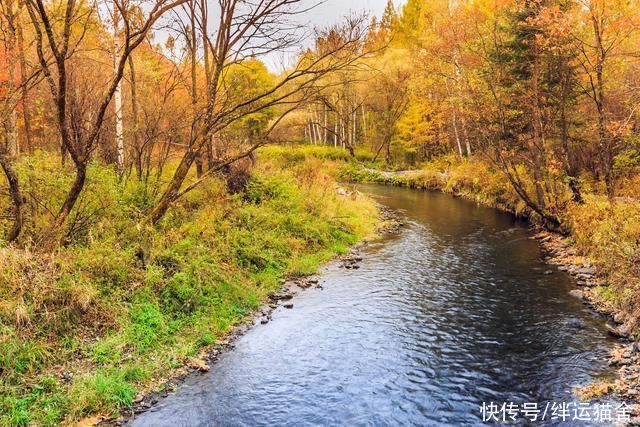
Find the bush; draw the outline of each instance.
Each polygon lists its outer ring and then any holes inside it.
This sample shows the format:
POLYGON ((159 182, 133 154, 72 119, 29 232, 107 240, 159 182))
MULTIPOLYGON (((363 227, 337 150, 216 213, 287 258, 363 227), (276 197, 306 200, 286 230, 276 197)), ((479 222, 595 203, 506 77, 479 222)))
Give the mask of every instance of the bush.
POLYGON ((202 288, 201 284, 197 283, 194 276, 185 272, 176 272, 166 284, 162 290, 162 294, 163 311, 173 314, 177 316, 182 315, 187 315, 192 313, 201 306, 203 301, 202 288))
MULTIPOLYGON (((324 169, 334 170, 334 163, 349 160, 342 150, 311 148, 296 150, 275 148, 262 154, 241 194, 229 195, 222 180, 212 180, 176 203, 158 227, 143 226, 139 221, 151 204, 151 192, 137 183, 118 184, 111 166, 91 164, 88 186, 83 195, 65 246, 51 254, 34 253, 28 249, 1 248, 0 256, 0 425, 53 425, 72 422, 95 412, 111 412, 132 404, 137 386, 146 386, 175 367, 181 366, 204 345, 212 345, 251 310, 257 309, 284 276, 310 274, 334 254, 344 252, 349 244, 372 232, 378 219, 374 202, 362 196, 341 196, 335 191, 336 183, 324 169), (54 377, 56 385, 35 393, 36 377, 54 377), (62 372, 74 372, 69 384, 56 377, 62 372)), ((60 169, 57 158, 40 152, 34 158, 22 160, 19 166, 26 187, 40 202, 31 206, 24 241, 43 232, 60 202, 73 175, 71 169, 60 169)))
POLYGON ((341 166, 337 169, 336 176, 340 181, 360 183, 384 183, 388 181, 383 175, 376 171, 366 169, 361 166, 350 163, 348 163, 341 166))
POLYGON ((76 419, 93 413, 104 412, 114 414, 121 407, 132 406, 137 392, 135 387, 125 379, 124 373, 117 369, 110 369, 108 370, 99 370, 92 374, 75 383, 69 393, 73 405, 71 414, 76 419))
POLYGON ((162 344, 167 335, 169 328, 160 307, 154 303, 148 302, 132 305, 130 314, 131 322, 128 330, 129 334, 129 340, 137 352, 141 353, 160 344, 162 344))
POLYGON ((640 204, 632 201, 622 201, 612 204, 603 196, 592 196, 585 197, 586 204, 580 205, 572 205, 568 211, 571 222, 572 235, 578 247, 603 271, 607 272, 610 285, 615 289, 610 298, 619 308, 636 318, 640 318, 640 312, 636 312, 640 306, 640 289, 638 285, 638 276, 640 272, 640 246, 637 241, 640 234, 640 204))

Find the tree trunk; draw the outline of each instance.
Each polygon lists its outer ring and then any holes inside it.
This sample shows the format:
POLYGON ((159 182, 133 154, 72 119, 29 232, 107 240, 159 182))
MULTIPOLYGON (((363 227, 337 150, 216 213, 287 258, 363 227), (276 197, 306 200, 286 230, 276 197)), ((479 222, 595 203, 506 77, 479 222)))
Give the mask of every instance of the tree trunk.
MULTIPOLYGON (((190 19, 190 33, 189 40, 190 44, 189 48, 190 54, 191 76, 191 93, 192 111, 193 115, 192 120, 192 133, 198 126, 198 121, 197 117, 198 113, 197 100, 198 93, 197 84, 197 35, 195 26, 196 22, 195 14, 196 10, 196 4, 195 0, 191 0, 189 3, 190 19)), ((203 159, 201 154, 202 150, 198 148, 195 152, 196 171, 197 177, 201 177, 203 173, 203 159)))
MULTIPOLYGON (((21 95, 22 111, 24 126, 24 132, 26 148, 28 153, 33 153, 33 147, 30 111, 30 107, 28 95, 28 87, 25 83, 27 79, 27 68, 25 55, 24 42, 23 25, 20 21, 20 15, 18 15, 17 35, 18 51, 18 56, 20 67, 20 76, 22 85, 21 90, 21 95)), ((20 3, 19 9, 22 9, 22 3, 20 3)))
POLYGON ((326 104, 323 104, 324 111, 324 115, 323 122, 324 120, 323 127, 323 132, 322 141, 323 145, 328 143, 327 142, 327 132, 328 134, 327 125, 328 125, 327 108, 326 104))
POLYGON ((602 171, 604 176, 607 193, 610 200, 614 200, 615 194, 615 183, 613 165, 612 141, 606 126, 605 84, 604 83, 604 66, 606 59, 606 52, 604 47, 602 38, 603 34, 602 22, 599 17, 592 11, 591 17, 594 34, 596 55, 595 62, 595 69, 596 79, 595 92, 593 98, 596 105, 599 143, 601 158, 602 171))
MULTIPOLYGON (((7 26, 6 37, 4 41, 5 57, 7 59, 5 67, 7 73, 6 79, 3 83, 4 88, 9 96, 5 101, 8 107, 13 103, 12 95, 16 88, 16 69, 15 56, 17 48, 17 31, 16 26, 20 24, 16 22, 18 17, 15 13, 13 3, 8 3, 6 12, 7 26)), ((20 146, 18 134, 17 119, 17 113, 15 108, 10 107, 6 116, 0 119, 7 119, 0 123, 4 127, 0 131, 6 132, 6 147, 2 148, 7 150, 9 154, 17 157, 20 153, 20 146)))
POLYGON ((459 50, 457 46, 454 49, 454 72, 455 80, 454 84, 457 97, 460 118, 461 134, 461 139, 463 140, 465 147, 467 156, 471 156, 471 148, 466 125, 465 114, 465 106, 463 97, 461 77, 459 57, 459 50))
POLYGON ((87 162, 76 162, 76 175, 73 183, 66 196, 63 204, 50 227, 40 241, 40 249, 47 251, 60 244, 65 236, 65 224, 83 189, 86 181, 87 162))
POLYGON ((361 106, 362 112, 362 133, 365 144, 367 141, 367 129, 366 116, 365 109, 364 105, 361 106))
POLYGON ((142 182, 143 178, 143 166, 142 161, 143 155, 143 151, 142 147, 139 147, 138 130, 138 107, 137 96, 136 79, 133 55, 129 55, 128 61, 130 74, 130 85, 131 107, 132 114, 131 133, 132 137, 131 140, 136 152, 136 175, 139 182, 142 182))
MULTIPOLYGON (((114 94, 114 106, 115 134, 116 156, 116 169, 119 179, 123 178, 125 168, 124 161, 125 154, 124 151, 124 135, 122 109, 122 88, 121 81, 118 81, 114 94)), ((119 17, 118 8, 114 0, 114 14, 113 18, 114 34, 114 53, 113 58, 114 72, 114 76, 117 76, 118 72, 118 62, 120 49, 119 26, 119 17)))
MULTIPOLYGON (((207 104, 209 104, 211 100, 211 83, 212 81, 210 64, 208 35, 207 30, 208 17, 207 0, 200 0, 200 13, 201 17, 200 22, 201 27, 200 30, 203 46, 204 73, 205 77, 205 91, 207 104)), ((215 163, 214 154, 214 146, 213 148, 214 141, 212 135, 206 135, 205 150, 207 162, 207 168, 209 169, 213 167, 215 163)))
POLYGON ((157 224, 167 211, 172 203, 178 196, 183 183, 188 174, 190 169, 196 158, 196 154, 194 151, 190 151, 184 155, 165 191, 149 216, 149 219, 152 224, 157 224))
POLYGON ((458 151, 458 152, 460 159, 463 159, 463 154, 462 147, 459 135, 457 123, 457 116, 456 111, 454 106, 452 113, 452 124, 454 132, 454 137, 458 151))
POLYGON ((462 109, 460 120, 461 122, 463 140, 465 141, 466 154, 469 158, 472 154, 471 143, 470 145, 469 135, 464 114, 464 109, 462 109))
POLYGON ((545 149, 546 141, 542 114, 540 86, 541 75, 539 54, 537 42, 534 42, 534 58, 532 66, 533 70, 533 122, 534 136, 533 145, 531 148, 533 159, 533 169, 534 184, 536 192, 537 203, 541 210, 546 210, 546 199, 543 185, 545 178, 546 162, 545 149))
POLYGON ((314 145, 317 145, 319 135, 318 135, 315 118, 315 115, 311 108, 308 109, 309 113, 311 117, 310 126, 310 131, 312 136, 312 140, 314 145))
POLYGON ((357 109, 358 108, 354 109, 352 114, 353 118, 352 139, 352 147, 354 147, 355 148, 357 136, 357 109))
POLYGON ((572 193, 572 200, 577 203, 584 203, 580 190, 579 173, 576 163, 571 155, 571 150, 569 144, 570 139, 569 130, 569 121, 567 115, 567 103, 569 95, 569 77, 565 76, 563 79, 562 88, 562 96, 560 100, 560 116, 561 138, 561 143, 562 147, 565 173, 567 175, 568 185, 572 193))
POLYGON ((13 203, 13 211, 14 221, 7 233, 6 238, 7 242, 13 242, 18 238, 21 232, 23 224, 23 211, 22 209, 24 201, 20 191, 19 180, 17 174, 13 168, 9 155, 4 147, 0 147, 0 164, 7 180, 10 196, 13 203))
POLYGON ((555 231, 559 229, 561 222, 557 216, 551 214, 532 200, 518 176, 516 166, 513 165, 509 166, 508 161, 505 160, 498 155, 498 159, 495 159, 494 162, 502 171, 509 181, 512 187, 529 208, 540 216, 545 226, 555 231), (510 168, 514 171, 513 174, 510 168))

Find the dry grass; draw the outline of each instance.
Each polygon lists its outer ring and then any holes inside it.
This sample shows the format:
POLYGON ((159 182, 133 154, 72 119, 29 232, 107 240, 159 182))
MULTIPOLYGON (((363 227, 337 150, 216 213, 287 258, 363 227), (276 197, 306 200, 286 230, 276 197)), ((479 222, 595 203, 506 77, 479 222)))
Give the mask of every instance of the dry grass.
MULTIPOLYGON (((334 178, 325 172, 335 160, 290 156, 282 158, 274 153, 260 161, 243 193, 229 194, 223 181, 214 180, 191 193, 174 206, 157 229, 138 228, 138 220, 148 203, 137 187, 117 188, 111 168, 94 165, 82 208, 93 216, 86 228, 77 232, 68 246, 50 254, 10 247, 0 248, 0 425, 58 425, 61 421, 72 422, 97 413, 109 414, 132 404, 138 391, 148 389, 158 379, 193 360, 204 347, 215 343, 278 286, 282 277, 314 273, 320 264, 372 232, 377 224, 377 210, 373 201, 361 195, 339 195, 334 178), (110 200, 106 208, 99 200, 110 200)), ((26 233, 37 232, 44 218, 30 218, 26 233)), ((43 162, 38 179, 60 173, 43 162)), ((54 203, 61 192, 48 187, 37 197, 44 200, 50 191, 54 203)), ((65 187, 67 179, 58 175, 49 181, 65 187)))

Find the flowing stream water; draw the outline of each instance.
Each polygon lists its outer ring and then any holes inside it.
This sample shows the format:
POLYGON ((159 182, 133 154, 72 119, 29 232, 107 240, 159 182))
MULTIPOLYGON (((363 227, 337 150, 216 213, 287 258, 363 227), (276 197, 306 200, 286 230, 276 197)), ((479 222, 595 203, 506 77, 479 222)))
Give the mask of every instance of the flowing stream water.
POLYGON ((391 187, 365 186, 360 189, 398 213, 405 225, 399 233, 377 240, 366 248, 359 269, 347 270, 331 264, 321 276, 322 289, 308 289, 294 299, 294 310, 277 309, 270 323, 253 328, 205 374, 189 377, 175 393, 129 423, 134 426, 379 425, 480 425, 482 402, 537 403, 542 410, 547 402, 576 402, 572 389, 611 374, 604 361, 611 344, 602 321, 567 293, 574 285, 568 275, 542 263, 539 245, 529 238, 526 227, 507 214, 443 194, 391 187))

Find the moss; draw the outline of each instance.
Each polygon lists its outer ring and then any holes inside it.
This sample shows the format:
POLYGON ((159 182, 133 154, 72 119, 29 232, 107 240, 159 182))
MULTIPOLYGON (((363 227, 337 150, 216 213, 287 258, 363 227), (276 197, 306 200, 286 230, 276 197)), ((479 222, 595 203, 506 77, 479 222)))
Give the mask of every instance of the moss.
POLYGON ((606 286, 597 286, 594 291, 595 291, 595 296, 599 299, 607 302, 614 303, 616 302, 616 295, 610 287, 606 286))

